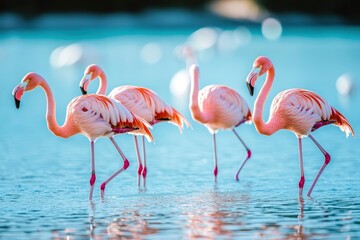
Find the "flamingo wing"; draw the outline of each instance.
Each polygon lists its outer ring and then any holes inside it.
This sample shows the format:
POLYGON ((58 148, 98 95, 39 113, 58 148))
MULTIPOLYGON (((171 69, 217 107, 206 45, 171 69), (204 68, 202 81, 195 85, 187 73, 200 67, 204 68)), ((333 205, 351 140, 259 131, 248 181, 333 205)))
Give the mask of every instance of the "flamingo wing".
POLYGON ((322 97, 316 93, 308 90, 300 89, 291 89, 279 93, 273 100, 270 111, 270 118, 276 118, 281 119, 277 116, 281 116, 285 128, 293 131, 299 135, 306 135, 320 127, 329 124, 333 124, 337 125, 348 134, 349 132, 353 132, 351 127, 346 119, 322 97))
POLYGON ((208 125, 215 129, 224 129, 233 127, 244 121, 251 121, 251 115, 250 110, 247 104, 241 96, 234 90, 225 86, 221 85, 209 85, 202 89, 199 93, 199 106, 202 112, 208 116, 208 125))
POLYGON ((143 94, 143 92, 138 90, 138 88, 134 86, 128 86, 124 85, 126 86, 121 86, 114 89, 110 92, 108 96, 115 99, 119 101, 127 108, 133 113, 145 119, 146 121, 151 122, 154 120, 155 110, 155 105, 152 99, 147 94, 143 94))
POLYGON ((149 123, 154 124, 161 121, 168 121, 178 126, 181 132, 183 125, 183 121, 186 125, 190 125, 184 116, 183 116, 177 111, 160 98, 160 96, 152 90, 142 87, 125 85, 125 86, 118 87, 111 91, 108 97, 114 98, 118 100, 123 104, 132 112, 140 116, 148 121, 149 123))
POLYGON ((114 135, 114 134, 127 132, 135 134, 139 133, 147 136, 149 140, 152 140, 152 136, 148 129, 149 124, 144 120, 128 111, 121 103, 104 95, 92 94, 80 96, 72 100, 68 106, 68 116, 72 117, 75 125, 79 128, 82 133, 93 139, 100 137, 105 137, 114 135))

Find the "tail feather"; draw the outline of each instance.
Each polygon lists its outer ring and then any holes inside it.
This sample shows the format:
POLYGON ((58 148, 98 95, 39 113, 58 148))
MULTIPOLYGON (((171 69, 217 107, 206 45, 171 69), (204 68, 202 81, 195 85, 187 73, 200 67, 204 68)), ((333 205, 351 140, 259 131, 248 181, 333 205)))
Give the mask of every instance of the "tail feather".
POLYGON ((347 137, 350 135, 348 134, 352 134, 352 136, 355 136, 353 129, 347 119, 338 111, 335 108, 331 107, 332 112, 330 118, 330 120, 334 120, 335 121, 334 124, 338 126, 343 131, 344 131, 347 137))
POLYGON ((140 117, 134 114, 133 115, 133 124, 134 128, 137 128, 137 130, 130 132, 129 133, 129 134, 142 135, 146 137, 149 142, 155 141, 149 129, 149 128, 153 128, 152 127, 147 121, 140 117))
POLYGON ((246 118, 247 122, 247 123, 251 124, 252 120, 252 114, 250 110, 249 108, 249 110, 245 118, 246 118))
POLYGON ((190 123, 188 121, 183 115, 173 108, 172 109, 172 114, 167 111, 166 111, 159 113, 156 114, 155 119, 160 121, 163 120, 163 121, 165 120, 177 126, 178 126, 180 132, 181 134, 183 127, 184 129, 184 123, 187 127, 191 127, 190 123))

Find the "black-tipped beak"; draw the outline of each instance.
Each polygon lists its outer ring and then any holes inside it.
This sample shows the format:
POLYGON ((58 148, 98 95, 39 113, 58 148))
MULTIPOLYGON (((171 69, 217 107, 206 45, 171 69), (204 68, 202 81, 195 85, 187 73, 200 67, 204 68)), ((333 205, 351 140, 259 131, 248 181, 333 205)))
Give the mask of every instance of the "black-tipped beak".
POLYGON ((80 89, 83 95, 86 95, 87 93, 87 92, 84 88, 80 86, 80 89))
POLYGON ((16 108, 19 109, 20 105, 20 100, 19 100, 15 97, 14 96, 15 104, 16 108))
POLYGON ((246 82, 247 87, 250 95, 253 96, 254 92, 254 88, 250 83, 246 82))

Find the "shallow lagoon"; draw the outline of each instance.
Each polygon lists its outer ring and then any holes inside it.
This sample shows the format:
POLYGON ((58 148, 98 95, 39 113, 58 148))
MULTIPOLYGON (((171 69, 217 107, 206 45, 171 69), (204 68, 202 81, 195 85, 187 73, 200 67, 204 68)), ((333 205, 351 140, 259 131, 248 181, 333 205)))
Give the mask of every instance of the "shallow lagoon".
MULTIPOLYGON (((0 38, 0 61, 2 76, 0 98, 3 111, 2 124, 0 179, 0 239, 124 239, 128 238, 143 239, 233 239, 237 238, 252 239, 355 239, 360 237, 360 214, 359 139, 347 138, 337 127, 327 126, 312 134, 331 153, 332 161, 324 172, 314 190, 311 198, 305 196, 300 202, 297 196, 297 185, 299 178, 297 140, 291 132, 281 131, 270 137, 259 136, 252 125, 242 125, 237 129, 254 154, 241 173, 239 182, 234 181, 234 174, 246 153, 229 130, 218 133, 219 176, 217 185, 213 182, 212 169, 213 165, 211 136, 204 127, 191 120, 187 106, 187 96, 173 96, 169 87, 172 76, 186 65, 174 54, 174 49, 185 41, 196 28, 178 29, 107 29, 98 31, 94 29, 72 30, 23 30, 3 32, 0 38), (80 93, 78 84, 86 65, 96 62, 108 73, 109 89, 122 84, 142 85, 153 89, 185 115, 193 125, 180 134, 176 127, 165 123, 156 125, 152 131, 156 140, 156 144, 147 144, 148 174, 147 190, 137 189, 136 174, 137 167, 132 136, 117 136, 116 140, 131 162, 131 166, 108 185, 104 201, 100 199, 99 187, 102 181, 121 166, 120 159, 109 140, 101 139, 96 142, 97 181, 92 204, 87 200, 90 165, 89 141, 81 135, 66 139, 55 138, 46 128, 44 94, 38 89, 25 95, 20 109, 16 110, 10 93, 26 72, 34 71, 44 76, 52 87, 57 103, 58 122, 63 123, 67 103, 80 93), (54 48, 75 43, 80 47, 79 59, 69 66, 55 67, 49 60, 54 48), (152 64, 141 59, 142 48, 149 43, 155 43, 162 49, 159 61, 152 64)), ((354 27, 284 28, 282 37, 276 41, 265 40, 256 27, 251 27, 251 41, 230 51, 221 52, 213 49, 205 50, 200 57, 201 85, 215 83, 228 85, 238 90, 252 107, 255 98, 249 97, 244 81, 256 56, 265 54, 275 63, 276 77, 269 99, 282 90, 294 87, 302 87, 318 92, 347 117, 358 135, 360 127, 359 95, 360 29, 354 27), (351 96, 342 96, 336 91, 336 81, 342 74, 349 74, 356 85, 351 96)), ((303 146, 306 183, 304 193, 308 189, 323 161, 323 155, 307 138, 303 146)), ((270 100, 264 108, 269 109, 270 100)), ((97 84, 92 84, 94 92, 97 84)))

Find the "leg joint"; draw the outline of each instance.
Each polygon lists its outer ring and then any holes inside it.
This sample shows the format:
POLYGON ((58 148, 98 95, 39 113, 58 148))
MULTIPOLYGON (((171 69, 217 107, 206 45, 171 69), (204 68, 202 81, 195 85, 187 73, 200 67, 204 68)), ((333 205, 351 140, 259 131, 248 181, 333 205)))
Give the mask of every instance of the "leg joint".
POLYGON ((305 177, 303 175, 300 179, 299 184, 299 188, 303 188, 304 186, 305 181, 305 177))
POLYGON ((91 177, 90 180, 90 184, 92 187, 95 183, 96 179, 95 171, 92 171, 91 177))
POLYGON ((130 164, 128 160, 126 158, 124 161, 123 169, 126 170, 129 166, 130 164))
POLYGON ((325 163, 326 165, 330 162, 331 158, 329 154, 327 153, 325 153, 325 163))
POLYGON ((138 168, 138 175, 141 175, 143 168, 142 164, 140 164, 138 168))
POLYGON ((145 166, 142 172, 142 176, 145 178, 147 174, 147 169, 145 166))

